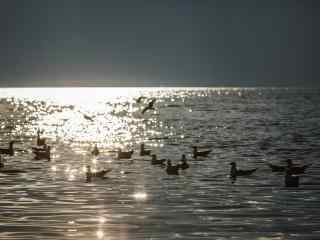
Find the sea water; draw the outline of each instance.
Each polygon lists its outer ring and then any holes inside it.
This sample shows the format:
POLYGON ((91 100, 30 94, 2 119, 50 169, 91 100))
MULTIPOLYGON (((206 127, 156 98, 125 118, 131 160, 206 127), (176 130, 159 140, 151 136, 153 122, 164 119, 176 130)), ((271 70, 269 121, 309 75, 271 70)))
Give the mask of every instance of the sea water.
POLYGON ((0 240, 27 239, 107 239, 254 239, 258 240, 277 239, 320 239, 320 91, 315 89, 259 88, 28 88, 4 89, 0 90, 0 145, 6 149, 10 140, 18 141, 14 144, 15 156, 3 155, 5 169, 21 169, 27 172, 16 174, 0 173, 0 240), (300 178, 300 188, 285 188, 283 173, 273 173, 267 164, 285 165, 287 158, 298 164, 312 164, 300 178), (141 142, 160 158, 170 159, 174 164, 178 164, 182 154, 186 154, 190 168, 179 172, 179 176, 168 176, 164 167, 151 165, 149 156, 138 156, 141 142), (36 143, 37 129, 43 131, 41 135, 51 147, 51 161, 34 159, 32 148, 36 143), (259 168, 251 177, 239 177, 233 184, 229 177, 230 162, 236 162, 239 169, 259 168), (112 169, 104 179, 94 178, 92 182, 86 182, 86 168, 88 164, 94 171, 112 169), (192 146, 199 146, 212 151, 207 158, 192 159, 192 146), (133 149, 134 153, 130 160, 117 160, 117 152, 119 148, 125 151, 133 149), (152 99, 156 99, 153 109, 141 112, 152 99), (96 143, 100 151, 100 155, 92 157, 91 152, 96 143))

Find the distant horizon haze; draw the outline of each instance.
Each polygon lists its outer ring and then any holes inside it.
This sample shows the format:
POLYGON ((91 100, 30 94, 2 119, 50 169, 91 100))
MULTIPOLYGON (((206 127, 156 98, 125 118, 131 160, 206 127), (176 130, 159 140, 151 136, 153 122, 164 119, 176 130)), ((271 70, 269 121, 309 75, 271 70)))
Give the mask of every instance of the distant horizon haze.
POLYGON ((193 0, 165 0, 133 1, 125 0, 111 1, 94 0, 90 1, 82 0, 55 1, 41 0, 22 1, 17 0, 3 0, 0 10, 0 87, 114 87, 201 86, 294 86, 309 87, 320 86, 320 73, 318 65, 320 61, 320 32, 318 28, 320 21, 320 1, 284 0, 280 1, 228 0, 197 1, 193 0))

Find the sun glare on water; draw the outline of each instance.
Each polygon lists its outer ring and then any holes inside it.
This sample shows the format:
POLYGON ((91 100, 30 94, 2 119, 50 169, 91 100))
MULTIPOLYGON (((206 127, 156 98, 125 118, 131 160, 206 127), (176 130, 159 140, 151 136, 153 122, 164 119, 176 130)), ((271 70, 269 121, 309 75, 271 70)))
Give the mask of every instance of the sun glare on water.
POLYGON ((145 201, 146 200, 148 196, 147 197, 147 193, 143 192, 138 192, 134 194, 133 193, 133 198, 138 201, 145 201))
MULTIPOLYGON (((18 114, 25 113, 25 120, 21 127, 16 127, 16 135, 22 136, 23 134, 35 136, 38 129, 44 130, 44 137, 53 141, 62 141, 69 144, 72 149, 77 152, 85 147, 89 150, 95 144, 104 149, 130 149, 146 139, 146 136, 151 136, 156 138, 164 132, 149 127, 159 125, 160 128, 164 128, 163 122, 159 121, 160 110, 165 98, 168 98, 172 102, 177 102, 178 97, 182 100, 185 94, 189 94, 188 91, 179 91, 179 95, 171 95, 175 93, 176 89, 172 88, 74 88, 26 88, 22 89, 16 88, 17 89, 0 90, 0 94, 9 102, 10 111, 18 114), (144 115, 142 111, 154 97, 157 99, 156 111, 150 111, 144 115), (138 100, 142 96, 142 100, 138 100)), ((162 143, 153 142, 149 145, 154 147, 163 146, 162 143)), ((92 159, 92 164, 96 164, 98 159, 92 159)), ((87 153, 78 153, 84 157, 87 153)), ((172 131, 168 134, 174 135, 172 131)), ((185 135, 181 135, 182 140, 185 135)), ((59 153, 57 152, 56 159, 59 153)))
MULTIPOLYGON (((130 142, 133 138, 132 134, 138 130, 136 126, 141 126, 142 119, 139 106, 135 101, 142 93, 142 89, 132 88, 44 88, 40 89, 36 88, 31 88, 27 89, 10 89, 10 95, 6 96, 6 91, 2 94, 5 98, 16 98, 15 104, 18 105, 17 109, 21 109, 28 113, 28 119, 32 126, 38 126, 38 128, 44 130, 47 137, 59 138, 65 140, 70 140, 74 142, 94 142, 104 144, 104 146, 116 146, 117 143, 120 147, 125 143, 130 142)), ((33 127, 35 129, 29 129, 35 134, 37 128, 33 127)), ((149 89, 149 94, 152 94, 152 89, 149 89)), ((147 94, 144 89, 142 94, 147 94)))

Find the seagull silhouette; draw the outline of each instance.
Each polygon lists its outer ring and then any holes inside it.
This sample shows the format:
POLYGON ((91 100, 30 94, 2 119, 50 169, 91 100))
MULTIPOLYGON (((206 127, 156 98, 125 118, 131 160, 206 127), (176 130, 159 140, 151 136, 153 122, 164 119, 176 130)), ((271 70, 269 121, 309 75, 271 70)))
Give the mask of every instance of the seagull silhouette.
POLYGON ((154 99, 151 100, 146 107, 142 110, 142 114, 143 114, 148 110, 154 110, 154 104, 156 101, 155 97, 154 99))
POLYGON ((94 121, 93 118, 85 114, 83 115, 85 119, 93 122, 94 121))
POLYGON ((91 117, 88 115, 80 111, 77 111, 82 114, 85 119, 92 122, 94 121, 93 118, 94 117, 91 117))

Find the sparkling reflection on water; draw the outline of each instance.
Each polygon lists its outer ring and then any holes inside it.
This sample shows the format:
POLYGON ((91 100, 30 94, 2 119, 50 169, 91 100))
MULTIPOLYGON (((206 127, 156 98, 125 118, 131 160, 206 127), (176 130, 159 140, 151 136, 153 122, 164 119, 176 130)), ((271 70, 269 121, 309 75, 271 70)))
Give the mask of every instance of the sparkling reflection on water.
POLYGON ((320 239, 320 190, 319 186, 320 128, 319 90, 285 89, 244 89, 234 88, 188 89, 88 88, 52 88, 48 89, 0 89, 1 145, 5 146, 10 139, 20 140, 15 144, 16 154, 12 157, 5 156, 6 168, 21 168, 27 173, 15 174, 0 173, 0 239, 220 239, 320 239), (184 152, 191 159, 191 145, 207 146, 214 149, 206 161, 190 161, 191 168, 182 172, 180 176, 167 176, 163 168, 150 165, 150 157, 138 156, 139 145, 143 142, 161 158, 170 158, 176 164, 184 152), (287 158, 303 163, 312 163, 312 167, 301 178, 301 187, 297 189, 287 189, 283 187, 283 175, 272 173, 265 163, 270 161, 282 165, 287 158), (43 129, 48 142, 53 148, 51 161, 34 161, 31 151, 38 128, 43 129), (250 178, 240 178, 232 185, 228 177, 230 161, 236 161, 241 168, 259 167, 257 173, 250 178), (88 163, 94 171, 113 168, 106 179, 98 179, 86 184, 85 173, 88 163), (135 151, 132 160, 116 160, 115 152, 118 148, 135 151), (149 111, 142 115, 141 111, 151 98, 156 98, 155 110, 149 111), (97 158, 90 155, 94 143, 98 145, 101 153, 97 158), (137 103, 138 96, 145 96, 141 103, 137 103))

